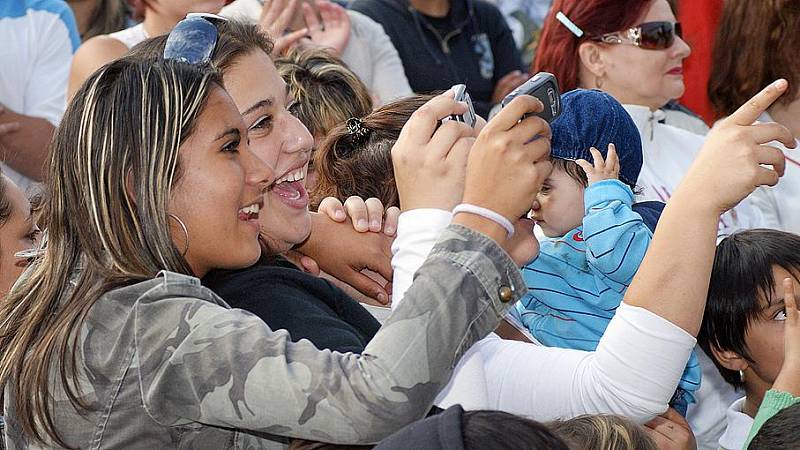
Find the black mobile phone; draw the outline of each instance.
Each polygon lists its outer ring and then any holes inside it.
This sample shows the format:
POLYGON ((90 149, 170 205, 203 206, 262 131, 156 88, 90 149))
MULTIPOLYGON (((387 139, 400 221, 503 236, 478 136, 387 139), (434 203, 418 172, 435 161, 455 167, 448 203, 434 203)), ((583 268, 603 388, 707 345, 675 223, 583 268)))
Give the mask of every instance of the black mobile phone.
POLYGON ((553 74, 546 72, 539 72, 504 98, 501 103, 501 107, 504 107, 519 95, 530 95, 536 97, 544 104, 544 111, 535 114, 550 123, 561 114, 560 93, 557 81, 553 74))
POLYGON ((467 104, 468 108, 467 112, 462 115, 452 115, 444 119, 443 121, 450 120, 454 120, 465 123, 471 127, 474 128, 476 121, 476 115, 471 98, 467 90, 466 84, 457 84, 450 88, 455 92, 455 100, 458 102, 463 102, 467 104))

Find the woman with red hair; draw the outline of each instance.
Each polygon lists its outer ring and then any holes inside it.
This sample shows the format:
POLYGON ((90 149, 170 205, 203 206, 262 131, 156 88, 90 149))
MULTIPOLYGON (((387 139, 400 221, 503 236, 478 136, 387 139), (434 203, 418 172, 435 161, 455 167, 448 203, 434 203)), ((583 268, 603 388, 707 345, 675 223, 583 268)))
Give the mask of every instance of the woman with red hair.
MULTIPOLYGON (((547 71, 555 74, 563 91, 579 88, 601 89, 622 103, 637 125, 642 139, 644 163, 637 184, 641 190, 636 201, 656 200, 666 202, 689 169, 704 141, 704 137, 665 123, 666 114, 662 109, 666 104, 684 95, 683 61, 692 52, 681 36, 681 29, 667 0, 556 0, 545 22, 534 65, 535 71, 547 71)), ((716 448, 717 439, 724 429, 724 411, 736 396, 725 384, 706 355, 698 351, 703 369, 703 382, 697 397, 698 403, 689 407, 687 417, 695 432, 700 447, 710 446, 716 448)), ((718 232, 719 239, 737 230, 759 227, 761 215, 746 200, 721 217, 718 232)))
MULTIPOLYGON (((670 124, 663 107, 684 94, 683 61, 692 52, 681 36, 681 28, 667 0, 556 0, 545 22, 534 63, 534 71, 549 71, 556 76, 563 91, 579 88, 601 89, 620 101, 637 124, 642 138, 644 154, 644 165, 639 180, 641 191, 638 201, 653 200, 666 202, 688 169, 705 138, 670 124)), ((738 230, 758 227, 762 217, 746 202, 723 216, 720 222, 719 238, 738 230)))

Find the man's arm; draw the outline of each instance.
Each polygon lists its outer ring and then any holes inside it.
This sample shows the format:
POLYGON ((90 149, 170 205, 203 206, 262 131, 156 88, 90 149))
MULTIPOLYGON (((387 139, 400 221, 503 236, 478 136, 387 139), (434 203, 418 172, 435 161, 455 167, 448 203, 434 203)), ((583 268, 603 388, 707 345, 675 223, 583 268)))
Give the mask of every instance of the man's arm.
POLYGON ((4 108, 0 107, 0 125, 15 124, 19 126, 7 127, 6 132, 0 131, 0 159, 14 169, 27 177, 38 181, 42 180, 44 163, 55 128, 49 121, 43 118, 29 116, 17 113, 4 108))

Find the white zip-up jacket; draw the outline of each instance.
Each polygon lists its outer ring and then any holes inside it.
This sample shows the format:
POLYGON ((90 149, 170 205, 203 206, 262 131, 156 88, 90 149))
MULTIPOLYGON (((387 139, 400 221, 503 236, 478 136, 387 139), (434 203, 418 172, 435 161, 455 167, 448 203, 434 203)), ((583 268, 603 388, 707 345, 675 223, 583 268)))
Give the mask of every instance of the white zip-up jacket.
MULTIPOLYGON (((643 165, 637 184, 641 191, 637 196, 636 201, 649 201, 653 200, 667 202, 690 167, 704 142, 705 137, 660 122, 666 117, 662 110, 653 111, 644 106, 625 104, 624 108, 628 111, 640 132, 643 149, 643 165)), ((718 233, 719 240, 739 230, 764 227, 762 214, 754 206, 751 199, 747 199, 721 217, 718 233)))

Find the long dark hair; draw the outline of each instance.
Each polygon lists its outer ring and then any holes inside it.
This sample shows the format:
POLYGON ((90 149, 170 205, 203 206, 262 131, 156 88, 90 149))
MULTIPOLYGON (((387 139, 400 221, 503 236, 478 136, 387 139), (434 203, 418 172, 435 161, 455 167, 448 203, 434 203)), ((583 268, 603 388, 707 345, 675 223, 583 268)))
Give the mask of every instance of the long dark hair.
POLYGON ((0 385, 15 393, 14 418, 25 436, 47 445, 67 446, 57 432, 52 415, 53 391, 51 380, 57 379, 73 406, 81 410, 88 408, 78 391, 77 353, 81 327, 89 311, 100 296, 111 289, 154 277, 162 269, 191 275, 191 269, 171 238, 167 209, 173 185, 180 179, 179 147, 191 133, 213 87, 221 84, 220 75, 210 69, 172 62, 123 59, 108 64, 93 74, 82 86, 67 109, 50 147, 44 213, 48 229, 48 241, 42 257, 36 258, 0 306, 0 385))
POLYGON ((785 104, 793 102, 800 91, 800 19, 800 3, 796 0, 726 0, 716 37, 712 60, 712 70, 708 84, 708 95, 718 117, 728 116, 775 79, 784 78, 789 81, 789 89, 777 102, 785 104))

